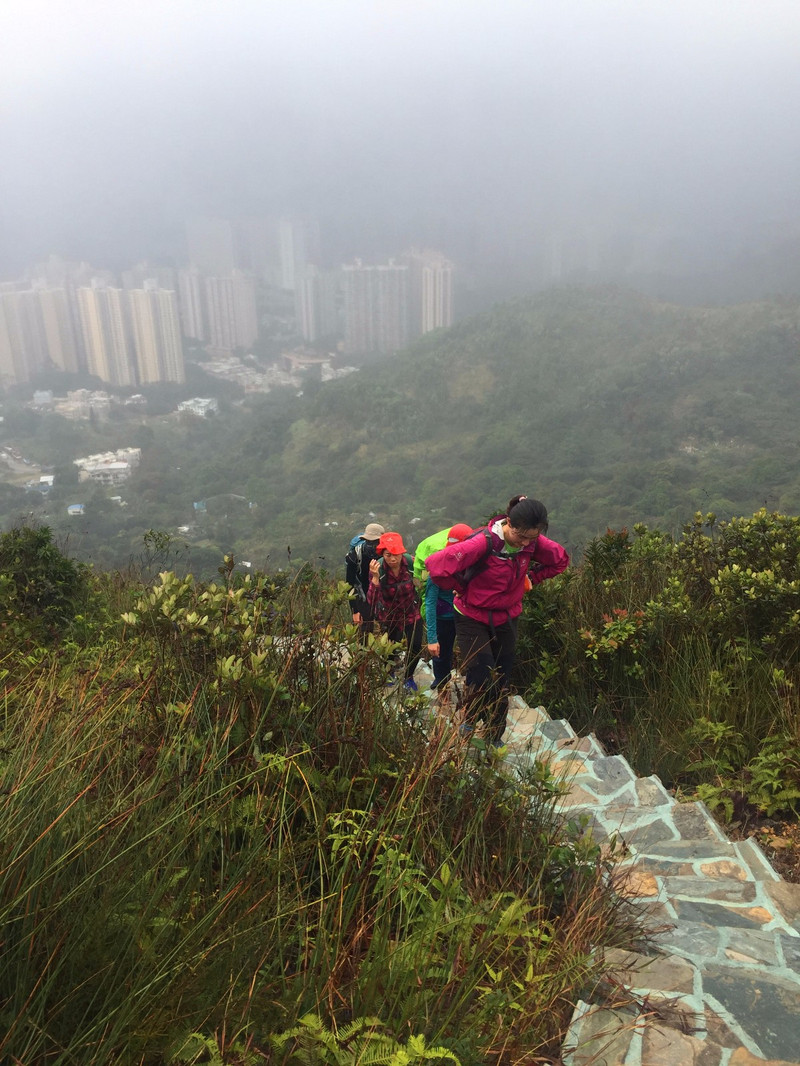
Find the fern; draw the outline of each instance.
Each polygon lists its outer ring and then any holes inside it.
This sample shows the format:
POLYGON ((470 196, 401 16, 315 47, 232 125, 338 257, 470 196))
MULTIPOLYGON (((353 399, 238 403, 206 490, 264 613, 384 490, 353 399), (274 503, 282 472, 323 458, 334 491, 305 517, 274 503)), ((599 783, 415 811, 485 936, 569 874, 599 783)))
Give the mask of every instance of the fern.
POLYGON ((411 1066, 424 1061, 448 1060, 460 1066, 460 1059, 444 1047, 428 1047, 422 1035, 411 1036, 405 1046, 383 1030, 383 1023, 377 1018, 359 1018, 335 1032, 326 1026, 318 1015, 307 1014, 299 1020, 298 1025, 280 1034, 271 1035, 270 1042, 277 1051, 286 1057, 285 1061, 296 1061, 306 1066, 400 1066, 411 1066))

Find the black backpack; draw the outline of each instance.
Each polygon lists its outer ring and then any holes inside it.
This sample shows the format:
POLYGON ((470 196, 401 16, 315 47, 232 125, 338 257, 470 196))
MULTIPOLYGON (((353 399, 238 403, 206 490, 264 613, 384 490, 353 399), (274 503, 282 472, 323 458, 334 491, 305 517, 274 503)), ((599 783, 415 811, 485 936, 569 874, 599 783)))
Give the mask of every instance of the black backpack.
POLYGON ((442 590, 464 593, 469 582, 487 567, 489 557, 493 554, 501 554, 493 549, 492 535, 488 527, 484 527, 467 536, 464 541, 482 535, 485 539, 485 546, 484 553, 479 560, 467 567, 450 575, 438 577, 430 575, 430 580, 442 590))

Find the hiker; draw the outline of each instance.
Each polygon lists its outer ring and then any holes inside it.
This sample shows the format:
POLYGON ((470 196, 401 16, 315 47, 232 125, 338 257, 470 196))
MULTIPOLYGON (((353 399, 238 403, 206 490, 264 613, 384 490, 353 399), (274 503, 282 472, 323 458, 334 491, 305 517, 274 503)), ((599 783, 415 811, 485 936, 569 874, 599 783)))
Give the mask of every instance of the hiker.
POLYGON ((454 591, 440 588, 430 578, 425 563, 430 555, 449 544, 459 543, 472 533, 472 528, 464 523, 458 523, 427 538, 420 543, 416 551, 414 561, 414 576, 420 588, 420 593, 424 609, 423 616, 428 651, 431 656, 434 679, 430 689, 442 691, 451 676, 455 638, 455 613, 453 603, 454 591))
POLYGON ((369 582, 369 565, 376 557, 376 549, 380 538, 385 531, 383 526, 374 522, 367 524, 363 533, 356 536, 351 541, 349 550, 345 558, 346 566, 346 580, 354 592, 350 600, 353 623, 361 628, 362 637, 366 637, 371 628, 372 613, 367 598, 367 593, 369 582))
POLYGON ((543 536, 548 526, 547 511, 540 501, 522 497, 516 499, 506 515, 493 518, 486 527, 459 543, 449 545, 428 557, 426 564, 432 579, 461 580, 454 596, 456 639, 466 678, 466 699, 462 732, 470 734, 479 719, 485 719, 487 744, 502 754, 502 739, 506 726, 508 699, 515 656, 518 623, 527 577, 533 585, 562 573, 570 562, 563 546, 543 536))
POLYGON ((379 539, 376 550, 378 557, 369 563, 370 579, 367 594, 367 599, 374 619, 393 642, 406 643, 406 656, 403 683, 408 690, 417 691, 417 686, 413 675, 421 654, 422 627, 418 598, 413 576, 414 558, 406 552, 400 533, 386 532, 379 539))

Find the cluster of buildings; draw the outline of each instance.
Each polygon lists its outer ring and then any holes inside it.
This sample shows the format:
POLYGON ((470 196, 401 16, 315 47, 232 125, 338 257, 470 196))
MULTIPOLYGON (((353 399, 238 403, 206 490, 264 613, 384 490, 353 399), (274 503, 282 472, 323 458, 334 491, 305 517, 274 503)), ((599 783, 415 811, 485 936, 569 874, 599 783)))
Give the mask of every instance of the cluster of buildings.
POLYGON ((126 388, 162 382, 185 382, 183 338, 203 346, 214 360, 250 349, 261 337, 281 334, 313 343, 323 340, 347 354, 360 355, 396 352, 427 331, 453 324, 453 265, 440 252, 414 249, 384 263, 367 264, 360 260, 332 269, 323 269, 318 222, 308 218, 244 218, 240 220, 197 218, 186 225, 186 265, 180 269, 141 263, 118 276, 52 257, 23 280, 0 282, 0 386, 26 383, 45 370, 89 373, 111 386, 126 388))
POLYGON ((79 468, 79 481, 90 481, 104 485, 117 485, 128 479, 133 471, 139 464, 141 457, 141 449, 129 447, 120 449, 114 452, 98 453, 74 460, 74 464, 79 468))
POLYGON ((437 251, 412 249, 386 263, 368 264, 359 259, 335 269, 322 268, 319 227, 314 219, 239 220, 199 219, 187 224, 187 245, 191 269, 179 274, 180 300, 185 335, 206 342, 213 351, 230 351, 229 336, 238 335, 240 347, 249 347, 258 331, 257 284, 262 284, 294 294, 295 329, 307 343, 343 337, 342 351, 351 355, 395 352, 430 330, 450 326, 453 321, 453 263, 437 251))
POLYGON ((38 411, 51 411, 71 420, 95 419, 99 421, 108 421, 120 408, 142 412, 146 410, 147 402, 143 394, 135 394, 124 398, 99 390, 78 389, 69 391, 64 397, 55 396, 51 390, 35 390, 32 401, 27 406, 38 411))
POLYGON ((71 373, 89 372, 110 385, 124 387, 163 382, 184 382, 185 374, 176 292, 162 287, 156 278, 145 279, 139 287, 118 287, 109 276, 95 275, 86 264, 69 264, 53 258, 29 281, 0 283, 0 384, 23 384, 44 370, 54 369, 71 373))

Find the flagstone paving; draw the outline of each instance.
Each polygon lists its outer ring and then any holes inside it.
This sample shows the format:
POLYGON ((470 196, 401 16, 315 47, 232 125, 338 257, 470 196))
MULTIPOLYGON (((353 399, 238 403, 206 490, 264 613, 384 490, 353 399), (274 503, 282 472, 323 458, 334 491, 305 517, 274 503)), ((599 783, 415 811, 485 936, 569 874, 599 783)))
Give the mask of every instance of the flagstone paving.
POLYGON ((511 769, 522 769, 534 759, 547 760, 553 772, 563 776, 566 791, 561 804, 566 816, 583 819, 598 841, 621 856, 615 865, 614 882, 633 907, 645 909, 654 929, 643 952, 608 951, 605 956, 606 974, 589 1001, 578 1004, 562 1053, 566 1066, 747 1066, 763 1061, 800 1063, 800 886, 782 881, 754 840, 730 841, 702 803, 678 803, 655 776, 639 779, 622 756, 608 756, 593 736, 577 737, 567 722, 551 720, 542 707, 530 708, 518 696, 512 699, 505 741, 510 749, 505 761, 511 769))

